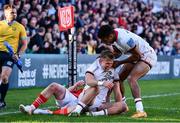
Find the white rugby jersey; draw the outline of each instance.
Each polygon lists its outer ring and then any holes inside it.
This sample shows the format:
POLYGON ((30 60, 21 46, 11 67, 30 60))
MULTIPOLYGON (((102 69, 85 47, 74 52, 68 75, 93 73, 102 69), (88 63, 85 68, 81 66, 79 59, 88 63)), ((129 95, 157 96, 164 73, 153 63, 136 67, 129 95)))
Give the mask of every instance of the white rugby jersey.
MULTIPOLYGON (((111 69, 107 71, 104 71, 99 62, 99 59, 101 58, 99 58, 95 60, 90 66, 87 70, 86 73, 90 73, 94 75, 95 79, 98 81, 111 81, 109 82, 117 81, 119 80, 119 76, 117 72, 116 72, 114 68, 111 69)), ((107 94, 109 90, 109 89, 103 86, 99 86, 100 92, 97 96, 97 98, 102 99, 100 100, 105 101, 106 99, 107 94)), ((90 86, 86 85, 85 88, 86 89, 90 86)))
POLYGON ((151 50, 153 50, 153 48, 143 39, 139 36, 127 30, 119 28, 113 30, 115 31, 117 40, 113 43, 114 46, 122 52, 122 54, 126 54, 127 52, 128 51, 132 49, 133 47, 134 49, 134 46, 138 47, 138 48, 142 54, 143 54, 150 51, 151 50))

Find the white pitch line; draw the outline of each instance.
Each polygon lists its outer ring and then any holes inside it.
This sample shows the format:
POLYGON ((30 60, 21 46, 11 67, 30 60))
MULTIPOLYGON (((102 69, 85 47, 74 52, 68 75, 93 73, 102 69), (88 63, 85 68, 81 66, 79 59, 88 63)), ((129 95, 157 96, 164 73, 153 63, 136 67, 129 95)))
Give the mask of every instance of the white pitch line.
MULTIPOLYGON (((174 111, 180 111, 180 108, 163 108, 150 106, 144 106, 145 109, 153 109, 160 110, 164 110, 171 111, 169 110, 174 111)), ((136 108, 133 106, 129 106, 127 107, 136 108)))
POLYGON ((4 115, 15 114, 20 113, 20 111, 16 111, 12 112, 4 112, 0 113, 0 116, 4 115))
MULTIPOLYGON (((164 94, 152 95, 142 96, 142 98, 145 98, 143 99, 148 98, 155 98, 160 97, 173 96, 180 95, 180 93, 167 93, 169 94, 164 94)), ((127 100, 132 99, 134 98, 131 97, 126 98, 127 100)))
POLYGON ((154 107, 148 106, 150 107, 145 106, 145 108, 150 109, 165 110, 166 110, 170 111, 168 110, 175 111, 180 111, 180 108, 164 108, 154 107))
MULTIPOLYGON (((150 121, 161 122, 163 121, 164 122, 170 121, 168 122, 179 122, 180 120, 178 119, 171 119, 169 118, 165 119, 157 118, 159 119, 155 118, 150 118, 148 117, 149 122, 150 121)), ((127 119, 133 119, 128 117, 127 117, 127 119)), ((140 120, 140 119, 139 118, 139 120, 140 120)))
MULTIPOLYGON (((4 115, 15 114, 22 113, 19 111, 16 111, 12 112, 4 112, 0 113, 0 116, 4 115)), ((55 108, 57 106, 51 106, 47 107, 41 109, 46 109, 55 108)))
MULTIPOLYGON (((154 95, 144 96, 141 98, 155 98, 160 97, 173 96, 180 95, 180 93, 170 93, 166 94, 162 94, 154 95)), ((21 112, 19 111, 16 111, 12 112, 4 112, 0 113, 0 116, 12 114, 17 114, 21 112)), ((163 108, 151 107, 144 107, 147 108, 158 109, 162 110, 160 109, 165 110, 180 110, 180 109, 176 108, 178 109, 174 108, 170 108, 172 109, 167 108, 163 108)), ((129 97, 125 99, 129 100, 134 98, 130 97, 132 98, 129 97)), ((46 108, 52 108, 52 106, 48 107, 46 108)))

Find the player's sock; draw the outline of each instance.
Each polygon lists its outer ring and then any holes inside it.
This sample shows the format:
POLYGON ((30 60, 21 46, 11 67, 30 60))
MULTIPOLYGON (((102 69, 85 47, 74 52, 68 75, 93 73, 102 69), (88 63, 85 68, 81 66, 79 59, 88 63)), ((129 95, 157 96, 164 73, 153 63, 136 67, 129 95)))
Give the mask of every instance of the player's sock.
POLYGON ((79 101, 78 104, 75 109, 74 112, 81 113, 79 112, 83 111, 81 110, 87 106, 82 102, 79 101))
POLYGON ((5 97, 7 93, 9 87, 9 83, 5 84, 3 82, 0 86, 1 96, 0 102, 4 102, 5 97))
POLYGON ((108 115, 108 113, 107 109, 103 109, 103 110, 95 112, 91 112, 93 116, 108 115))
POLYGON ((135 102, 136 110, 137 111, 144 112, 142 101, 142 99, 141 98, 137 98, 133 101, 135 102))
POLYGON ((34 113, 32 114, 53 114, 53 111, 52 111, 45 109, 38 109, 38 108, 32 112, 34 113))
POLYGON ((39 97, 36 98, 34 102, 33 102, 31 106, 33 108, 31 109, 35 109, 38 108, 41 104, 45 103, 48 99, 46 98, 41 94, 40 93, 39 97))
POLYGON ((60 115, 67 115, 68 113, 68 108, 66 107, 64 108, 53 111, 53 114, 60 115))
POLYGON ((126 98, 125 95, 122 99, 123 102, 126 103, 126 98))

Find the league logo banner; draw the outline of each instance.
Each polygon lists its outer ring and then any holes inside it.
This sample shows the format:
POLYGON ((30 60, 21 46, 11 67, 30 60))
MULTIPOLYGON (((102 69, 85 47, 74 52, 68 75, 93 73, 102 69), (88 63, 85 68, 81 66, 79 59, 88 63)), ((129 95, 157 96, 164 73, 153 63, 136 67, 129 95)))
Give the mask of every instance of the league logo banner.
POLYGON ((62 7, 64 8, 59 7, 58 10, 59 23, 59 27, 60 31, 68 30, 69 29, 73 27, 74 27, 74 7, 73 6, 70 6, 66 7, 62 7))

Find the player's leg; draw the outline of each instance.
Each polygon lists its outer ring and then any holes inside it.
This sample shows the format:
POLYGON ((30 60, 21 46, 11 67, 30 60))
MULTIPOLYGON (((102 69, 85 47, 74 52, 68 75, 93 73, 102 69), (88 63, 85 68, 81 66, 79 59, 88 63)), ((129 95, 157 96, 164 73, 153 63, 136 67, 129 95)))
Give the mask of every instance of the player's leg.
POLYGON ((150 69, 149 65, 146 63, 142 61, 139 61, 132 70, 129 75, 127 79, 131 89, 132 95, 134 98, 135 103, 136 105, 136 109, 137 113, 131 117, 139 118, 137 117, 147 117, 147 115, 144 111, 144 110, 141 97, 141 91, 137 81, 138 81, 138 79, 145 75, 150 69))
MULTIPOLYGON (((10 75, 12 71, 12 68, 8 66, 2 66, 2 71, 0 77, 1 84, 0 87, 1 98, 0 99, 0 109, 4 108, 6 106, 5 99, 9 86, 8 80, 10 75)), ((13 63, 12 64, 13 66, 13 63)))
MULTIPOLYGON (((72 94, 67 88, 65 91, 65 96, 64 94, 63 98, 61 94, 57 94, 60 92, 61 93, 63 92, 59 91, 58 92, 58 93, 55 93, 56 95, 55 94, 56 98, 56 104, 59 108, 59 109, 52 111, 45 109, 39 109, 39 108, 33 111, 33 114, 48 114, 63 115, 67 115, 74 109, 78 102, 78 101, 77 97, 72 94)), ((63 88, 64 88, 63 86, 59 85, 60 86, 63 88)))
POLYGON ((71 113, 75 108, 77 106, 73 105, 69 105, 68 107, 64 107, 60 109, 58 109, 52 112, 52 114, 59 115, 67 115, 71 113))
POLYGON ((52 95, 54 95, 56 99, 60 100, 63 99, 64 95, 65 97, 65 92, 66 88, 63 86, 57 83, 54 82, 52 83, 41 92, 41 96, 42 94, 45 98, 49 99, 52 95))
POLYGON ((60 106, 60 109, 53 111, 53 114, 63 115, 67 115, 73 111, 78 103, 78 98, 72 93, 67 89, 66 90, 65 94, 63 98, 60 98, 56 97, 56 104, 59 108, 60 106))
POLYGON ((28 105, 29 106, 25 106, 21 104, 19 107, 20 111, 26 113, 30 114, 31 115, 34 110, 38 108, 41 104, 43 104, 53 95, 54 95, 56 99, 60 100, 63 99, 66 91, 65 91, 66 89, 62 86, 56 83, 53 83, 51 84, 43 90, 40 94, 33 102, 30 106, 28 105))
POLYGON ((124 83, 123 83, 125 79, 126 79, 133 68, 135 64, 133 63, 127 63, 123 65, 119 72, 119 76, 120 80, 119 79, 120 83, 120 89, 122 96, 123 101, 126 102, 125 93, 124 83))
POLYGON ((83 93, 82 97, 78 103, 78 104, 75 108, 69 115, 70 116, 80 116, 81 111, 87 106, 87 105, 92 104, 93 101, 98 94, 99 93, 99 89, 98 86, 94 86, 96 87, 90 87, 84 91, 84 95, 83 93))
POLYGON ((141 99, 141 95, 139 86, 137 82, 138 79, 143 76, 149 71, 151 67, 155 65, 157 61, 157 56, 153 49, 152 48, 148 51, 150 52, 146 52, 141 59, 142 60, 138 62, 131 72, 129 77, 128 78, 128 79, 131 89, 134 99, 135 99, 136 107, 137 112, 132 116, 133 118, 146 117, 147 117, 147 116, 146 112, 143 112, 143 107, 141 99))
POLYGON ((8 80, 10 75, 12 71, 12 69, 14 65, 14 64, 10 56, 9 55, 9 54, 2 52, 0 52, 1 71, 0 80, 1 81, 0 90, 1 95, 0 100, 0 109, 1 109, 6 106, 5 99, 9 86, 9 84, 8 80))
POLYGON ((97 116, 104 115, 108 115, 119 114, 125 111, 126 109, 126 104, 122 101, 120 102, 110 103, 106 103, 102 104, 99 108, 99 111, 95 111, 91 112, 91 111, 87 113, 86 114, 86 115, 97 116))

